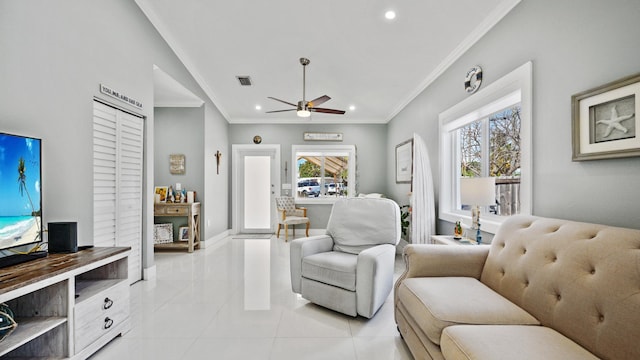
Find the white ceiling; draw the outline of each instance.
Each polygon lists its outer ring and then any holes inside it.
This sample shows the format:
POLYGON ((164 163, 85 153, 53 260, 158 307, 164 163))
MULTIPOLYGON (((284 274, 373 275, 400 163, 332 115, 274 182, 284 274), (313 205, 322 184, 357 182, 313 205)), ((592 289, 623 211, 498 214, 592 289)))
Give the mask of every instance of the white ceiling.
POLYGON ((154 107, 200 107, 204 102, 189 90, 157 66, 154 65, 153 79, 154 87, 154 107))
MULTIPOLYGON (((385 123, 389 121, 516 5, 521 0, 362 0, 313 2, 308 0, 277 0, 267 1, 245 0, 135 0, 139 6, 185 65, 229 123, 385 123), (299 118, 292 112, 268 114, 264 111, 287 109, 288 105, 266 98, 270 96, 294 103, 302 99, 302 67, 298 61, 301 56, 311 60, 306 77, 306 101, 327 94, 332 98, 320 107, 347 110, 345 115, 312 113, 311 118, 299 118), (251 76, 252 87, 241 87, 235 76, 251 76), (397 17, 392 21, 385 19, 384 12, 390 9, 396 11, 397 17), (356 106, 354 111, 348 110, 351 105, 356 106)), ((460 86, 462 92, 464 77, 461 73, 460 86)))

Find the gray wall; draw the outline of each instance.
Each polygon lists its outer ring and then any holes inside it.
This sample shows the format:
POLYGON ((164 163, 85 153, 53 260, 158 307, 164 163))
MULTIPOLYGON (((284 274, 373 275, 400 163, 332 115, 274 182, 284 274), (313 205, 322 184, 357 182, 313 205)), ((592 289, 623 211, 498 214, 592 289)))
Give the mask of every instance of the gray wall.
MULTIPOLYGON (((281 144, 281 174, 282 182, 291 183, 291 145, 319 145, 323 144, 334 145, 339 144, 356 146, 357 167, 356 180, 358 193, 369 193, 374 192, 385 193, 387 165, 386 160, 386 125, 373 125, 315 124, 279 125, 264 125, 258 124, 244 125, 237 124, 230 125, 229 142, 233 144, 252 144, 254 135, 260 135, 263 139, 262 144, 281 144), (315 141, 307 142, 303 141, 303 133, 308 131, 319 132, 343 132, 343 142, 321 142, 315 141), (288 164, 289 172, 289 179, 285 180, 284 167, 285 160, 288 164)), ((315 229, 321 229, 326 227, 331 209, 331 204, 306 205, 311 222, 311 227, 315 229)))
MULTIPOLYGON (((43 177, 42 182, 44 222, 55 221, 78 221, 79 244, 93 244, 92 157, 92 97, 102 98, 146 116, 145 125, 147 167, 145 169, 145 195, 151 194, 154 185, 153 148, 154 117, 153 108, 153 63, 157 65, 203 100, 206 96, 178 59, 136 5, 131 0, 61 1, 36 0, 30 1, 14 1, 0 0, 0 91, 0 131, 43 138, 43 177), (144 103, 143 110, 137 110, 99 93, 101 82, 144 103)), ((205 161, 206 194, 219 201, 207 201, 210 212, 225 214, 225 218, 204 228, 205 237, 227 230, 227 180, 211 176, 213 165, 205 161)), ((227 123, 210 101, 205 101, 203 137, 214 139, 219 147, 226 150, 227 123)), ((144 214, 144 242, 143 265, 146 269, 153 264, 152 244, 153 198, 146 195, 144 214)))
MULTIPOLYGON (((198 200, 205 197, 204 184, 204 136, 203 132, 204 126, 204 111, 203 107, 195 108, 166 108, 155 108, 154 157, 154 181, 156 186, 174 186, 180 182, 183 189, 197 191, 198 200), (185 154, 185 175, 171 174, 169 170, 169 158, 171 154, 185 154)), ((205 204, 201 202, 201 219, 207 217, 205 204)), ((186 224, 185 218, 178 221, 186 224)), ((178 235, 176 230, 173 235, 178 235)))
MULTIPOLYGON (((636 186, 640 181, 640 158, 576 162, 571 162, 571 96, 576 93, 640 72, 639 25, 640 5, 638 1, 615 0, 611 1, 591 0, 554 1, 550 0, 539 0, 522 2, 439 78, 390 122, 388 139, 389 145, 398 144, 415 131, 425 139, 430 155, 437 192, 439 185, 439 157, 438 114, 466 98, 463 86, 464 73, 475 64, 483 67, 483 88, 529 60, 533 63, 533 213, 540 216, 555 217, 635 228, 640 228, 638 217, 640 194, 636 186)), ((389 169, 387 177, 390 195, 399 198, 405 196, 409 186, 393 184, 393 172, 389 169)), ((453 230, 450 223, 438 222, 438 233, 449 233, 453 230)), ((387 157, 389 164, 393 163, 393 150, 390 145, 387 157)))

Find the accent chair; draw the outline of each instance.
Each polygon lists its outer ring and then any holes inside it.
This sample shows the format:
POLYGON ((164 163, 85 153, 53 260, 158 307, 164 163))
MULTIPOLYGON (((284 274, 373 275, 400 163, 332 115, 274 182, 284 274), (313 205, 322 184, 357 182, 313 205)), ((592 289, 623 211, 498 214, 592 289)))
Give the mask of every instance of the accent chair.
POLYGON ((400 207, 392 200, 384 198, 349 198, 338 200, 333 206, 325 235, 297 239, 292 241, 290 249, 290 265, 292 289, 306 299, 321 306, 355 317, 359 315, 368 318, 372 318, 388 297, 393 286, 393 280, 396 246, 400 238, 400 207))
POLYGON ((288 229, 289 225, 292 225, 294 238, 295 236, 295 225, 302 224, 306 224, 306 236, 309 236, 310 221, 307 215, 307 208, 296 207, 293 197, 276 197, 276 208, 278 221, 277 238, 279 238, 281 228, 284 224, 285 236, 285 241, 288 241, 288 229))

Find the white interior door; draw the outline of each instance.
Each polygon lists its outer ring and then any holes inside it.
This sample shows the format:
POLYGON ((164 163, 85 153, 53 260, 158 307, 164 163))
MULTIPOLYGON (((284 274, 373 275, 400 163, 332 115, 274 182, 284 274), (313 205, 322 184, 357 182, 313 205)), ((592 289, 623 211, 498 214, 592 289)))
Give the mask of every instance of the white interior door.
POLYGON ((143 143, 144 121, 142 117, 128 113, 94 100, 93 133, 94 219, 94 246, 128 246, 132 248, 129 258, 129 280, 131 284, 142 278, 142 207, 143 143))
POLYGON ((275 216, 274 212, 274 197, 279 195, 279 168, 280 160, 279 145, 255 145, 248 147, 241 145, 233 145, 233 158, 234 213, 233 225, 235 233, 272 233, 275 216))

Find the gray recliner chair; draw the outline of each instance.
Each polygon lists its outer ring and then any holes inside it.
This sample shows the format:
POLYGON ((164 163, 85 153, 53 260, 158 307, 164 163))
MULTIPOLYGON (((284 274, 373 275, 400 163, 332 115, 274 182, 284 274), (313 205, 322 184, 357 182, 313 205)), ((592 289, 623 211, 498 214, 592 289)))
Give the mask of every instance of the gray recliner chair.
POLYGON ((368 318, 373 317, 389 295, 393 286, 394 265, 396 246, 400 238, 401 224, 399 207, 393 200, 382 198, 350 198, 337 201, 333 206, 325 235, 297 239, 291 242, 290 257, 292 290, 311 302, 354 317, 358 315, 368 318))

